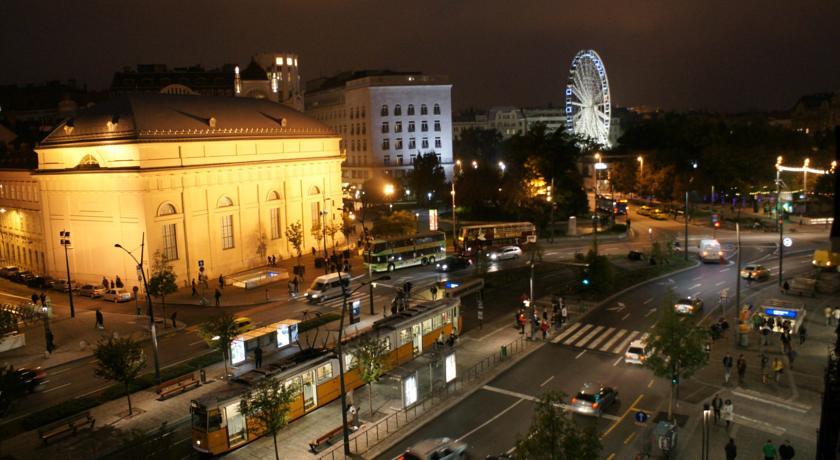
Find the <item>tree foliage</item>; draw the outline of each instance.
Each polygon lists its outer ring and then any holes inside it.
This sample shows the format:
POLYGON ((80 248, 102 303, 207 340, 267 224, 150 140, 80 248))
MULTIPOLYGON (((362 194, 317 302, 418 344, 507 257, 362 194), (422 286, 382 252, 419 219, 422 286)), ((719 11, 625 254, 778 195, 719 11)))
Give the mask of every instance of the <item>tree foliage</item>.
POLYGON ((149 287, 149 294, 156 297, 160 297, 163 311, 164 321, 164 327, 166 327, 166 311, 165 296, 177 292, 177 277, 172 266, 163 255, 159 249, 154 254, 154 258, 150 277, 148 281, 149 287))
POLYGON ((417 155, 413 161, 413 168, 410 172, 405 181, 408 188, 415 193, 418 203, 429 205, 434 201, 449 196, 446 189, 446 176, 443 168, 434 152, 417 155), (427 194, 432 192, 432 199, 430 200, 427 194))
POLYGON ((291 405, 298 393, 298 389, 293 385, 285 385, 281 380, 271 376, 267 376, 258 381, 254 387, 246 393, 240 403, 240 411, 245 417, 257 420, 258 424, 268 433, 272 435, 274 442, 275 458, 279 460, 279 454, 277 442, 277 433, 287 425, 291 405))
POLYGON ((371 232, 376 237, 382 238, 387 237, 415 234, 417 226, 415 217, 410 212, 404 211, 396 211, 390 214, 382 216, 375 221, 371 232))
POLYGON ((585 263, 587 263, 590 277, 590 289, 596 292, 605 293, 612 291, 615 283, 615 274, 614 269, 607 256, 601 255, 596 255, 595 250, 590 250, 585 257, 585 263))
POLYGON ((598 458, 602 447, 597 433, 594 426, 584 427, 578 425, 562 408, 562 395, 555 392, 550 392, 543 395, 535 410, 531 425, 525 436, 517 441, 516 448, 517 458, 524 458, 536 460, 593 460, 598 458))
POLYGON ((98 377, 117 382, 124 385, 129 408, 129 416, 133 413, 129 389, 130 384, 137 379, 146 366, 146 360, 142 346, 129 337, 112 337, 100 341, 94 351, 94 356, 96 360, 96 367, 93 372, 98 377))
POLYGON ((225 375, 228 375, 228 365, 230 345, 232 341, 238 334, 238 328, 233 316, 229 313, 225 312, 204 322, 199 325, 198 333, 207 344, 222 351, 225 368, 225 375))
POLYGON ((300 259, 302 255, 303 233, 302 225, 300 221, 299 221, 289 224, 285 230, 285 235, 287 239, 297 254, 298 262, 298 266, 300 263, 300 259))
POLYGON ((377 382, 385 370, 385 361, 388 351, 384 342, 377 338, 366 336, 353 347, 352 354, 357 361, 361 379, 368 385, 369 395, 369 406, 370 414, 373 414, 372 382, 377 382))

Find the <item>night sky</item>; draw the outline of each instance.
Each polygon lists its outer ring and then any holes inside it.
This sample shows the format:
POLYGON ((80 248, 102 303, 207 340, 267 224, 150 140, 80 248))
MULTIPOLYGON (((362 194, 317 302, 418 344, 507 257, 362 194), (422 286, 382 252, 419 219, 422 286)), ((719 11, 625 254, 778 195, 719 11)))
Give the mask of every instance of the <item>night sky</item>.
POLYGON ((704 109, 730 111, 791 108, 801 94, 840 89, 840 2, 833 0, 758 1, 678 0, 652 1, 568 1, 440 0, 412 1, 308 0, 304 1, 220 0, 119 1, 1 0, 0 5, 0 83, 22 83, 74 78, 94 89, 108 88, 114 71, 141 63, 165 63, 171 67, 199 63, 208 68, 229 62, 246 65, 251 55, 262 50, 298 52, 304 80, 345 70, 365 68, 389 68, 449 75, 454 85, 453 101, 457 109, 473 106, 559 104, 571 60, 577 50, 592 47, 604 58, 615 105, 641 105, 673 109, 704 109))

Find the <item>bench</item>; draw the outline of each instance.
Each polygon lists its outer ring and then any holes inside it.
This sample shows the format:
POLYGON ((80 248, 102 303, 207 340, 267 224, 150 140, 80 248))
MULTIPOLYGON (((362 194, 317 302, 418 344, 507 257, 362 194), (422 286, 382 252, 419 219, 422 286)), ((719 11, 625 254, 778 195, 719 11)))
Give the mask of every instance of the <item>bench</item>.
POLYGON ((181 377, 164 382, 157 386, 156 393, 160 396, 161 400, 175 393, 180 393, 199 386, 199 382, 196 378, 194 372, 181 377))
POLYGON ((54 422, 38 429, 38 434, 45 446, 50 439, 69 433, 75 435, 78 429, 86 427, 93 430, 95 420, 88 411, 54 422))
POLYGON ((317 454, 321 448, 322 448, 326 445, 330 445, 339 439, 343 438, 343 426, 340 425, 324 434, 312 441, 310 441, 309 446, 312 453, 317 454))

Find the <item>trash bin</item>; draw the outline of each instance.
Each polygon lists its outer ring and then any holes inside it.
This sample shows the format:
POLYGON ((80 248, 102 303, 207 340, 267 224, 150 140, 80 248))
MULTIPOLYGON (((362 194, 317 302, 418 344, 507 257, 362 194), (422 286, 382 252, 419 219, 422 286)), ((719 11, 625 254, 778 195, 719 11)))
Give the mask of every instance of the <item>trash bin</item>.
POLYGON ((500 355, 501 359, 502 359, 506 358, 508 354, 507 347, 508 346, 503 345, 501 346, 500 355))
POLYGON ((199 370, 200 378, 200 383, 202 384, 206 384, 207 382, 206 377, 206 373, 204 369, 203 368, 199 370))
POLYGON ((739 333, 739 340, 738 342, 740 347, 748 347, 749 345, 749 334, 747 333, 739 333))

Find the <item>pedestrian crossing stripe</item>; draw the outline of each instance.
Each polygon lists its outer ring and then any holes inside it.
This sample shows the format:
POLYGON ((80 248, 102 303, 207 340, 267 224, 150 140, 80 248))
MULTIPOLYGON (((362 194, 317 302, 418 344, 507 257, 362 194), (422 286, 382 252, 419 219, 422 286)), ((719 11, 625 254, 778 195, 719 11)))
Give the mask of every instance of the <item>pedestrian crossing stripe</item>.
MULTIPOLYGON (((342 305, 342 296, 337 297, 318 303, 313 304, 315 305, 325 307, 329 307, 340 308, 342 305)), ((347 299, 347 304, 349 305, 356 300, 363 301, 367 300, 370 296, 367 294, 359 294, 347 299)), ((297 298, 302 302, 307 302, 307 299, 304 297, 297 298)))
POLYGON ((552 339, 552 343, 578 348, 582 348, 615 354, 623 354, 631 342, 637 339, 644 340, 649 337, 649 333, 642 333, 639 331, 623 329, 619 329, 615 327, 597 326, 592 324, 574 323, 552 339))

